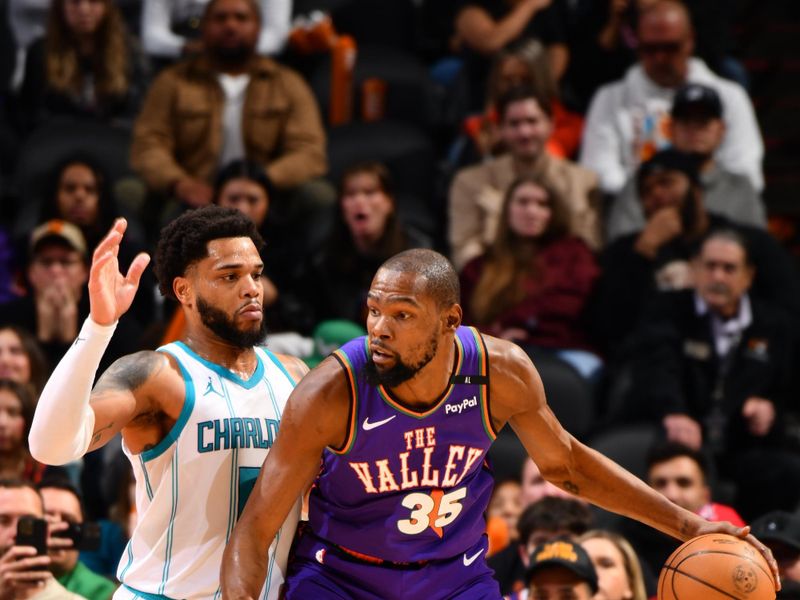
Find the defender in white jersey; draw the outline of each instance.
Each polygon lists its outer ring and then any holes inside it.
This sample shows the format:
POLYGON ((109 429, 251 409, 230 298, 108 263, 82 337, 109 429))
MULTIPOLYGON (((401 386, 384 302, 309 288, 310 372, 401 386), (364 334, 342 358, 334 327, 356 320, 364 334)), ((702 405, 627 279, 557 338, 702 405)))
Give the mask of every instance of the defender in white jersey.
MULTIPOLYGON (((121 431, 124 453, 130 458, 136 477, 136 503, 139 519, 116 573, 122 584, 114 599, 220 599, 219 573, 223 550, 278 431, 286 398, 307 369, 301 361, 256 347, 265 337, 262 303, 260 236, 251 221, 237 210, 212 206, 185 213, 162 230, 156 256, 156 272, 162 294, 178 299, 184 311, 186 330, 183 340, 121 358, 104 373, 90 392, 97 366, 119 317, 129 308, 149 256, 137 256, 125 278, 120 274, 116 255, 126 224, 120 219, 94 252, 89 283, 91 314, 73 345, 49 379, 39 402, 30 433, 31 453, 46 464, 63 464, 103 445, 121 431)), ((299 514, 298 501, 269 550, 267 575, 260 598, 277 599, 284 576, 288 553, 299 514)))

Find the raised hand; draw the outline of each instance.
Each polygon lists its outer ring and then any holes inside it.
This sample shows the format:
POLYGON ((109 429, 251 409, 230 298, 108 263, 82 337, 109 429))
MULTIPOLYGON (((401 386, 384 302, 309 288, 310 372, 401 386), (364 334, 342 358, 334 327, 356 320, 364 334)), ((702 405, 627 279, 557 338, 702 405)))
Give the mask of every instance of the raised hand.
POLYGON ((119 269, 118 256, 119 246, 127 226, 126 219, 117 219, 108 234, 98 245, 94 252, 90 272, 88 285, 90 300, 90 313, 92 320, 101 325, 109 325, 117 321, 130 307, 138 287, 143 272, 150 260, 149 254, 141 253, 133 260, 127 274, 123 276, 119 269))

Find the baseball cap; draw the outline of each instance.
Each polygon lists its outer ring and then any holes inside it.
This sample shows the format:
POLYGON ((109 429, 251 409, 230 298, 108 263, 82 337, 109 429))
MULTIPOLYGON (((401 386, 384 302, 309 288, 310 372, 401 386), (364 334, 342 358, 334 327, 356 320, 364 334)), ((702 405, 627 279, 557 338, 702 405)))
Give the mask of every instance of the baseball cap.
POLYGON ((772 511, 758 518, 751 524, 752 528, 752 534, 763 542, 778 541, 800 551, 800 516, 784 511, 772 511))
POLYGON ((347 342, 355 338, 366 334, 366 330, 362 327, 353 322, 346 320, 327 320, 320 323, 313 331, 312 336, 314 343, 314 349, 312 354, 304 359, 307 365, 312 368, 318 364, 331 353, 347 342))
POLYGON ((673 148, 667 148, 656 153, 648 160, 644 162, 640 165, 636 176, 637 187, 640 191, 645 178, 654 173, 665 171, 678 171, 686 175, 693 184, 697 185, 700 183, 699 168, 699 161, 698 157, 687 153, 681 152, 673 148))
POLYGON ((85 239, 82 233, 78 227, 68 222, 62 220, 54 219, 46 222, 36 227, 31 234, 29 244, 29 250, 31 254, 35 253, 44 241, 51 240, 57 240, 65 243, 80 254, 85 257, 87 249, 85 239))
POLYGON ((708 86, 694 83, 690 83, 681 87, 675 94, 671 112, 671 116, 676 119, 680 119, 695 116, 710 118, 722 118, 723 108, 719 94, 712 88, 708 86))
POLYGON ((589 584, 593 594, 598 591, 598 581, 596 571, 590 558, 584 549, 578 544, 566 539, 557 539, 541 544, 535 548, 530 557, 530 562, 526 572, 526 581, 530 582, 533 575, 549 567, 560 567, 565 568, 574 573, 579 578, 589 584))

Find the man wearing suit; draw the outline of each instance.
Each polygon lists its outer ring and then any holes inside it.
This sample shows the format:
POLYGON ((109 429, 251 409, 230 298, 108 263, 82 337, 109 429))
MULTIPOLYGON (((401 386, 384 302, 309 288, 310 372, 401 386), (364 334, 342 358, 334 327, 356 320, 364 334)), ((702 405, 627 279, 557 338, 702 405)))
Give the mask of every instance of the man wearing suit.
POLYGON ((747 519, 770 507, 797 505, 798 489, 783 482, 800 479, 800 455, 786 451, 782 414, 791 408, 793 385, 792 363, 796 340, 793 320, 777 308, 764 304, 748 293, 755 276, 746 238, 734 229, 716 229, 706 235, 691 263, 692 289, 661 294, 646 313, 644 322, 633 338, 631 395, 633 416, 659 421, 668 439, 711 454, 725 478, 748 484, 738 486, 737 506, 747 519))

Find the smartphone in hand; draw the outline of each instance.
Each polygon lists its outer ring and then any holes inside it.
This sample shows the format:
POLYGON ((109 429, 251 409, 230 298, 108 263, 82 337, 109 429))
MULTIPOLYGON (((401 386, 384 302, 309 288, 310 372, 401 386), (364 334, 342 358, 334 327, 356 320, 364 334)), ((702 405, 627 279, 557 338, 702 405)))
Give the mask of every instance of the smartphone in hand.
POLYGON ((54 533, 54 537, 62 537, 72 539, 75 550, 84 551, 95 551, 99 550, 101 543, 101 531, 99 523, 91 522, 85 522, 83 523, 69 523, 67 529, 54 533))
POLYGON ((15 546, 30 546, 35 548, 38 555, 47 555, 47 523, 44 519, 28 516, 24 516, 19 519, 17 525, 17 530, 15 542, 15 546))

